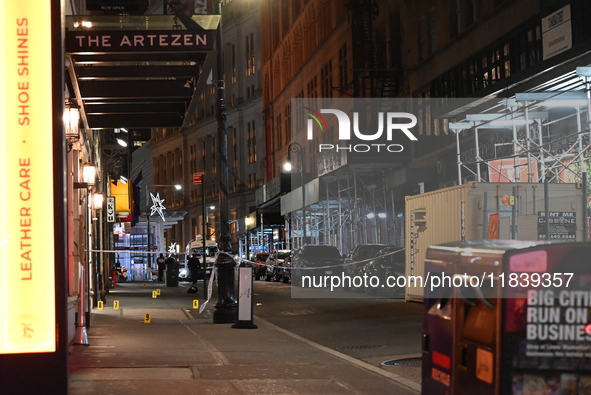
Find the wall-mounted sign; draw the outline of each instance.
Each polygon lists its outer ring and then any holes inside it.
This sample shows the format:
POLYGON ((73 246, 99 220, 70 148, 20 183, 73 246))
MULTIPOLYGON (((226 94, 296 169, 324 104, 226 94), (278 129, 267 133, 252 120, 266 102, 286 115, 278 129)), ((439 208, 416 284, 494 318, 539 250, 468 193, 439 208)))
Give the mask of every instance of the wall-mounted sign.
MULTIPOLYGON (((140 9, 139 0, 86 0, 86 9, 94 11, 137 11, 140 9)), ((145 8, 145 6, 141 8, 145 8)))
POLYGON ((547 59, 572 48, 572 37, 571 14, 570 5, 568 5, 541 19, 542 30, 543 60, 547 59))
POLYGON ((530 159, 530 165, 527 167, 528 159, 526 158, 518 158, 516 162, 514 159, 491 160, 488 163, 489 182, 497 183, 502 182, 536 182, 538 178, 538 174, 537 165, 535 159, 530 159), (529 181, 530 175, 531 172, 531 181, 529 181))
POLYGON ((0 290, 0 354, 18 353, 56 352, 55 252, 54 237, 54 213, 52 109, 52 84, 51 1, 23 0, 16 2, 3 2, 0 8, 0 86, 0 189, 3 193, 0 203, 0 290))
POLYGON ((196 172, 198 173, 193 173, 193 184, 195 185, 199 185, 203 183, 203 177, 204 173, 202 172, 196 172))
MULTIPOLYGON (((576 241, 577 228, 576 221, 576 212, 558 212, 550 211, 549 214, 550 221, 549 222, 549 240, 556 241, 576 241)), ((538 212, 538 240, 545 240, 546 236, 545 232, 546 224, 545 212, 538 212)))
POLYGON ((115 197, 111 196, 107 197, 107 222, 115 222, 115 208, 116 206, 115 201, 115 197))
POLYGON ((85 31, 76 30, 74 31, 67 31, 66 38, 66 51, 71 53, 88 52, 128 52, 143 51, 203 51, 213 49, 214 31, 193 32, 187 31, 97 31, 90 30, 85 31))

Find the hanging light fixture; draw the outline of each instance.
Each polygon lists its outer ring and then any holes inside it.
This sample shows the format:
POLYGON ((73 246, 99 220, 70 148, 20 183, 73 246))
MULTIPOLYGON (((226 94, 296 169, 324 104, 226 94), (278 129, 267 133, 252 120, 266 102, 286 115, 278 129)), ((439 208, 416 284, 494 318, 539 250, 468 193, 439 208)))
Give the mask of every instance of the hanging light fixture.
POLYGON ((68 104, 66 104, 63 117, 65 132, 65 137, 67 144, 67 151, 69 152, 72 150, 73 144, 80 140, 80 133, 79 124, 80 114, 78 108, 68 104))

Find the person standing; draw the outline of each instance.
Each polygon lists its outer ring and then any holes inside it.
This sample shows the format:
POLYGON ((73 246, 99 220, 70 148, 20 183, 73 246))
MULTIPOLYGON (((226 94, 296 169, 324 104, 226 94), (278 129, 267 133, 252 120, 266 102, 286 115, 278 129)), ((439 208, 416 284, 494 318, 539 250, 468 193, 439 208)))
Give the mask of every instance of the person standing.
POLYGON ((200 265, 200 261, 198 257, 197 253, 193 253, 193 255, 189 258, 187 263, 190 274, 192 284, 196 284, 197 282, 198 272, 200 265))
POLYGON ((165 266, 166 266, 165 261, 164 255, 161 253, 159 257, 157 258, 158 278, 157 282, 161 282, 163 281, 163 277, 165 266))

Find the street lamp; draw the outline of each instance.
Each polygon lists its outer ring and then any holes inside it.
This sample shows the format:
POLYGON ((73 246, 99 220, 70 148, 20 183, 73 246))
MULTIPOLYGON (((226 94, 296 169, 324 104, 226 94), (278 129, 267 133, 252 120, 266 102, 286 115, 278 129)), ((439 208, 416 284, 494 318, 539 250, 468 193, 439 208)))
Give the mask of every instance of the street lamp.
POLYGON ((150 197, 149 188, 152 187, 171 187, 181 191, 182 187, 180 184, 169 185, 169 184, 145 184, 146 202, 146 206, 147 226, 146 230, 147 240, 147 258, 148 268, 152 269, 151 268, 151 254, 150 231, 150 218, 152 214, 150 211, 151 206, 149 201, 150 197))
MULTIPOLYGON (((216 41, 217 47, 217 68, 216 73, 217 79, 217 134, 219 151, 218 160, 220 172, 219 177, 219 208, 220 228, 218 248, 223 253, 218 253, 215 264, 218 274, 218 298, 213 315, 213 323, 232 323, 237 321, 237 303, 234 292, 234 274, 236 263, 231 255, 232 250, 229 221, 228 190, 227 191, 228 181, 227 142, 225 93, 224 80, 224 61, 222 43, 222 19, 218 25, 216 41)), ((219 16, 222 16, 222 2, 218 1, 219 16)))
POLYGON ((307 237, 306 222, 305 188, 304 185, 304 160, 303 149, 302 145, 296 142, 291 142, 288 148, 288 162, 284 164, 284 169, 289 172, 291 172, 293 168, 291 161, 291 153, 299 153, 300 165, 299 171, 300 175, 300 183, 302 191, 302 212, 303 234, 302 241, 300 246, 303 246, 307 237))

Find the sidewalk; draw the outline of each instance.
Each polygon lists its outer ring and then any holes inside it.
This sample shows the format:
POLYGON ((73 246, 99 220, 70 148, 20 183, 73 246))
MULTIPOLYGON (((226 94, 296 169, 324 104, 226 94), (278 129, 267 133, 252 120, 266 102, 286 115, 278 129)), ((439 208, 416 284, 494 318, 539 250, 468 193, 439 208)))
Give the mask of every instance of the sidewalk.
POLYGON ((230 324, 214 324, 211 316, 216 299, 212 299, 202 315, 192 308, 193 299, 202 297, 201 283, 197 296, 186 293, 188 285, 184 284, 177 288, 167 288, 163 284, 147 283, 145 288, 141 283, 125 283, 110 292, 104 311, 93 310, 88 331, 89 346, 71 346, 69 386, 69 394, 176 394, 416 394, 420 386, 414 382, 303 339, 263 320, 255 318, 258 329, 233 329, 230 324), (151 323, 144 323, 144 313, 151 313, 151 323), (160 296, 152 299, 152 292, 158 288, 162 291, 160 296), (119 300, 120 310, 114 310, 112 303, 119 300))

